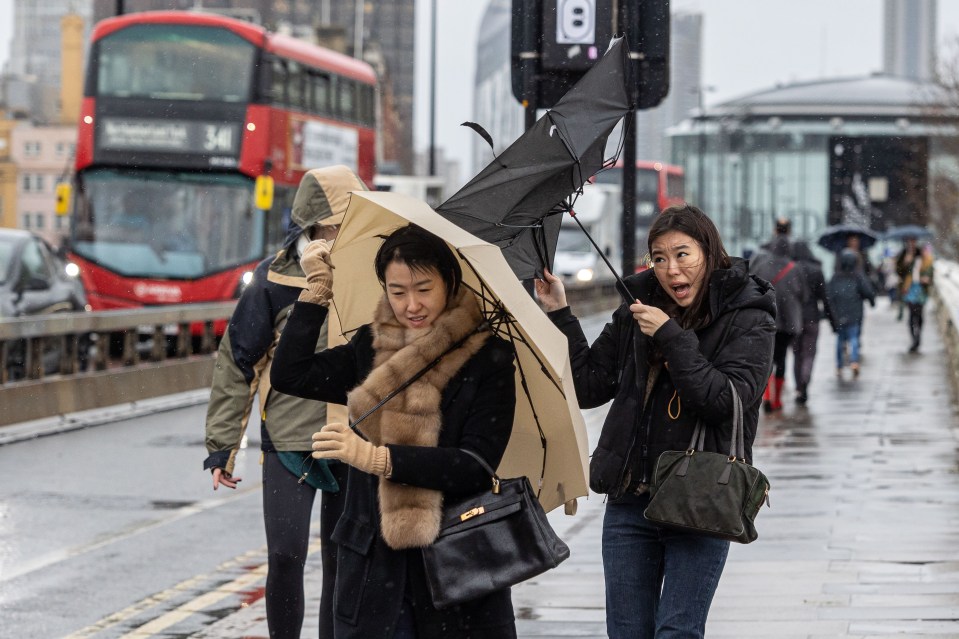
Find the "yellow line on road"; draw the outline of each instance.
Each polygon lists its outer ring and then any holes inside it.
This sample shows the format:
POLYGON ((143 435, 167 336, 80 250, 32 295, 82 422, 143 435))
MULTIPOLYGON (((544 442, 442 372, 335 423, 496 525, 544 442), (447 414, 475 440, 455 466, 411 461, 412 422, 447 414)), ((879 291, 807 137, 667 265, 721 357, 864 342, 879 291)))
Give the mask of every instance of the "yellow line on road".
MULTIPOLYGON (((233 580, 218 587, 214 590, 203 593, 178 607, 163 614, 149 621, 126 634, 122 635, 119 639, 143 639, 151 637, 228 597, 264 579, 267 572, 267 564, 263 563, 233 580)), ((106 629, 120 624, 189 590, 194 590, 201 587, 203 583, 211 581, 216 573, 250 563, 251 559, 257 556, 261 557, 266 553, 263 548, 243 554, 222 564, 212 573, 192 577, 164 591, 154 594, 83 629, 63 639, 87 639, 106 629)), ((321 542, 317 537, 309 546, 308 553, 312 553, 320 548, 321 542)))
POLYGON ((149 622, 127 634, 123 635, 120 639, 141 639, 152 636, 186 619, 208 607, 236 593, 265 578, 267 566, 264 564, 213 591, 208 592, 149 622))

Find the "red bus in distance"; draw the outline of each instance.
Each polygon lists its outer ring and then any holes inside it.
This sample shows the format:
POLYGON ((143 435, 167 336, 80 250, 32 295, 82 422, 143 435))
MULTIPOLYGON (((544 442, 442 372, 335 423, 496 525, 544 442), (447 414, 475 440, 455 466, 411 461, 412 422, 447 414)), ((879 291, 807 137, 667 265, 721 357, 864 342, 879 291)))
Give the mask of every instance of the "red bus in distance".
POLYGON ((336 164, 348 165, 371 185, 375 171, 376 77, 371 67, 362 61, 235 19, 197 11, 139 12, 99 22, 92 33, 76 152, 70 250, 94 310, 225 300, 237 298, 256 263, 282 245, 296 187, 307 169, 336 164), (273 207, 263 211, 254 206, 254 181, 262 175, 274 178, 273 207))
MULTIPOLYGON (((637 160, 636 165, 636 192, 635 209, 637 220, 644 220, 660 213, 664 209, 670 206, 683 204, 685 200, 685 177, 684 170, 681 166, 655 161, 637 160)), ((616 184, 622 185, 622 161, 620 160, 612 167, 599 172, 594 178, 595 183, 616 184)))

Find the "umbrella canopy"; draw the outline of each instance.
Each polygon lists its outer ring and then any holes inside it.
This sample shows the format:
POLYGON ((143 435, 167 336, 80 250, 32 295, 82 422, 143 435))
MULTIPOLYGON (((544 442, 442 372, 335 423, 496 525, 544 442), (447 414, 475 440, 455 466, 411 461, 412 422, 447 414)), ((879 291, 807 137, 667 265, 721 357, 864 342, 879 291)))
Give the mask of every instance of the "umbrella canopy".
POLYGON ((910 224, 906 225, 890 227, 882 236, 884 240, 903 240, 910 237, 918 240, 925 239, 932 239, 933 233, 924 227, 910 224))
POLYGON ((505 477, 527 475, 546 511, 588 493, 587 435, 574 392, 566 338, 548 319, 513 274, 498 247, 480 240, 439 215, 424 202, 398 193, 382 192, 354 192, 330 256, 336 269, 332 306, 343 332, 347 334, 372 321, 374 310, 383 293, 373 267, 375 254, 383 242, 383 236, 412 222, 446 241, 460 261, 464 285, 474 292, 496 335, 511 342, 515 350, 517 401, 512 435, 498 473, 505 477))
POLYGON ((818 244, 824 248, 832 252, 838 252, 847 246, 847 242, 849 237, 854 235, 859 237, 860 243, 860 248, 863 250, 867 249, 874 245, 878 239, 878 235, 869 229, 857 225, 849 224, 838 224, 824 229, 818 240, 818 244))
POLYGON ((563 213, 571 208, 563 202, 608 162, 613 163, 616 158, 604 159, 607 140, 614 127, 631 108, 627 86, 627 50, 622 37, 613 40, 608 51, 567 93, 557 104, 467 184, 436 209, 440 214, 478 237, 499 246, 518 279, 529 279, 540 276, 543 266, 551 266, 563 213))

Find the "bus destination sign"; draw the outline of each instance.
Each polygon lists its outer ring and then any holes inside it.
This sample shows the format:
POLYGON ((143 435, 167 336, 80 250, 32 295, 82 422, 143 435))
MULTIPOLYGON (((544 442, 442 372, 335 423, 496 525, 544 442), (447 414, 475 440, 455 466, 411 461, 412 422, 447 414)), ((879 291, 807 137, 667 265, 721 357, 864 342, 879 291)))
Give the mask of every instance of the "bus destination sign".
POLYGON ((174 154, 207 157, 211 165, 224 166, 226 160, 234 167, 239 154, 240 140, 240 127, 236 124, 220 122, 107 117, 101 119, 101 125, 98 130, 97 143, 100 151, 111 152, 132 152, 174 154))

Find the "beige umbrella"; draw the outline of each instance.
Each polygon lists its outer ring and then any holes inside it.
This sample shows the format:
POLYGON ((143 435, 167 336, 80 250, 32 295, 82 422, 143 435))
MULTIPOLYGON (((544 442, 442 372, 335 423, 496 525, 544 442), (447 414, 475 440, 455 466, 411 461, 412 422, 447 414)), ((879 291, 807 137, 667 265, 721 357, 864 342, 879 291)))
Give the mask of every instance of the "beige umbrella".
POLYGON ((517 398, 513 432, 498 474, 504 477, 528 476, 546 512, 588 493, 587 439, 585 426, 575 398, 566 338, 548 319, 513 274, 499 248, 477 238, 439 215, 423 201, 392 192, 353 192, 348 209, 331 254, 335 269, 333 307, 345 335, 372 321, 374 310, 383 293, 374 270, 374 257, 385 235, 412 222, 445 240, 460 260, 465 285, 474 291, 487 318, 499 336, 512 342, 516 352, 517 398))

